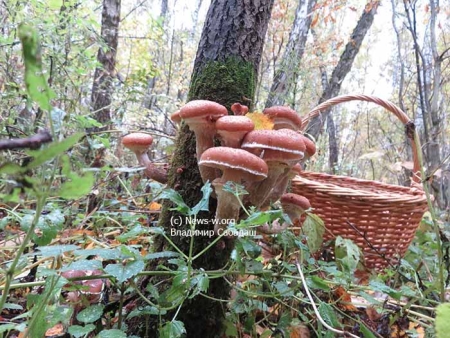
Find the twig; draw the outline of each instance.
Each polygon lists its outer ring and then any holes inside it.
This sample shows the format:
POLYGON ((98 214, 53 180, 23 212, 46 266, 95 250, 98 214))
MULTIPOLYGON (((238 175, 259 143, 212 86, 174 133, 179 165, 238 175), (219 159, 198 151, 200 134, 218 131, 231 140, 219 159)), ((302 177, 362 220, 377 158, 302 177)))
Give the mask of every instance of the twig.
POLYGON ((297 259, 296 262, 296 266, 302 280, 303 285, 306 293, 310 301, 314 311, 318 319, 322 324, 324 327, 333 332, 339 334, 346 336, 349 336, 355 338, 359 338, 358 336, 354 335, 349 332, 338 330, 332 327, 325 322, 321 316, 319 312, 312 296, 307 285, 306 281, 299 263, 297 259))
POLYGON ((20 148, 24 148, 37 149, 44 143, 48 143, 52 141, 52 137, 48 130, 40 130, 37 134, 30 137, 18 139, 0 140, 0 150, 8 150, 20 148))

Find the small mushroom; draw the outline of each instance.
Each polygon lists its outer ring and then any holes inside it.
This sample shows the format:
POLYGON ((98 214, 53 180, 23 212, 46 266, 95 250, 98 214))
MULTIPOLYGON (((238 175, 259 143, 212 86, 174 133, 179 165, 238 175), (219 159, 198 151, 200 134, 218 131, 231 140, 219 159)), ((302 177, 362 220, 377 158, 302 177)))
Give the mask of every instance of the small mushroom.
POLYGON ((295 111, 288 107, 284 106, 275 106, 268 108, 264 109, 263 113, 268 116, 273 120, 274 124, 274 130, 285 129, 290 129, 296 131, 300 129, 302 122, 301 118, 295 111))
POLYGON ((234 115, 239 116, 243 116, 247 114, 249 109, 248 108, 248 107, 239 103, 234 103, 231 107, 231 109, 234 115))
POLYGON ((216 121, 216 129, 218 134, 221 141, 222 146, 234 148, 240 148, 243 139, 246 134, 254 129, 254 122, 250 119, 244 116, 223 116, 216 121))
POLYGON ((122 144, 127 148, 134 152, 138 160, 139 164, 146 167, 145 172, 149 178, 164 184, 167 183, 167 172, 155 166, 150 160, 147 154, 147 152, 153 142, 153 137, 145 133, 132 133, 122 138, 122 144))
MULTIPOLYGON (((305 197, 292 193, 288 193, 281 196, 280 201, 282 206, 283 212, 287 214, 293 223, 301 220, 301 216, 311 207, 309 200, 305 197)), ((278 220, 275 220, 271 225, 265 224, 257 228, 259 232, 267 234, 275 234, 279 233, 283 231, 289 227, 290 223, 286 222, 280 224, 278 220)))
POLYGON ((253 187, 249 187, 250 196, 250 200, 252 204, 258 207, 265 201, 272 189, 283 174, 288 172, 297 162, 304 157, 305 146, 299 134, 291 130, 285 129, 279 130, 257 130, 247 133, 242 143, 242 148, 259 156, 267 163, 269 170, 268 177, 253 187))
MULTIPOLYGON (((204 151, 214 146, 214 137, 216 133, 215 123, 218 118, 229 114, 226 108, 218 103, 206 100, 195 100, 188 103, 180 109, 180 116, 194 133, 196 138, 196 152, 197 160, 198 162, 204 151)), ((217 176, 215 170, 207 167, 200 167, 200 172, 203 182, 214 180, 217 176)))
POLYGON ((241 205, 239 200, 231 193, 223 190, 223 185, 229 181, 240 184, 244 181, 247 182, 260 181, 267 177, 268 169, 267 164, 260 158, 244 150, 240 149, 225 147, 217 147, 206 150, 203 154, 198 164, 202 167, 219 168, 222 172, 222 177, 216 179, 212 182, 217 198, 217 203, 215 232, 220 235, 220 229, 223 229, 226 224, 221 224, 226 220, 237 222, 241 205))

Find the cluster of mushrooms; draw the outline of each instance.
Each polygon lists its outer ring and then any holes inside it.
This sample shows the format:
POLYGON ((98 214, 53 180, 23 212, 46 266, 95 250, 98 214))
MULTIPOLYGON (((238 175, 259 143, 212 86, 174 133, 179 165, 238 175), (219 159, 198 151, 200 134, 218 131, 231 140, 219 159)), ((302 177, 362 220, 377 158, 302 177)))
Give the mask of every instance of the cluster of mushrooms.
MULTIPOLYGON (((262 112, 274 122, 273 130, 256 130, 253 120, 246 116, 248 108, 238 103, 233 104, 231 109, 235 115, 229 115, 225 107, 215 102, 204 100, 195 100, 188 103, 170 117, 176 124, 184 121, 195 134, 196 140, 196 154, 200 172, 203 182, 212 181, 217 202, 215 230, 218 234, 226 227, 225 220, 238 222, 241 210, 241 203, 235 195, 223 189, 224 184, 230 181, 243 186, 249 194, 244 197, 242 205, 252 205, 260 209, 264 209, 279 200, 283 210, 293 222, 300 220, 301 216, 310 206, 309 200, 302 196, 286 192, 290 180, 301 172, 301 164, 316 152, 315 143, 299 132, 302 120, 294 110, 284 106, 276 106, 266 109, 262 112), (220 140, 221 146, 215 146, 215 138, 220 140)), ((146 154, 152 142, 151 136, 143 133, 132 133, 122 139, 123 145, 135 152, 140 164, 146 167, 147 176, 162 183, 167 183, 167 174, 153 165, 146 154)), ((276 221, 256 228, 259 232, 267 234, 279 233, 289 226, 287 222, 280 223, 276 221)))

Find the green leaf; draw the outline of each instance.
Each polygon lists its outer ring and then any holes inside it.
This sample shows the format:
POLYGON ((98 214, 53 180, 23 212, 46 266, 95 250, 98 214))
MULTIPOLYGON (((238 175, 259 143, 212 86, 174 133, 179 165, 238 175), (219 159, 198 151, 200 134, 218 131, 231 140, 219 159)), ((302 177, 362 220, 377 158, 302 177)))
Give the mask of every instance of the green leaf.
POLYGON ((373 280, 369 282, 369 286, 375 291, 381 292, 387 294, 391 297, 398 300, 402 297, 402 293, 391 288, 383 283, 380 282, 375 280, 373 280))
POLYGON ((3 309, 16 310, 23 310, 23 307, 21 305, 17 304, 9 303, 5 303, 3 307, 3 309))
POLYGON ((163 251, 165 252, 159 252, 147 254, 144 258, 146 260, 156 259, 165 258, 179 257, 180 255, 179 253, 175 252, 167 251, 163 251))
POLYGON ((85 326, 73 325, 68 328, 68 332, 76 338, 82 337, 93 331, 95 329, 95 325, 91 324, 89 324, 85 326))
POLYGON ((82 197, 86 195, 90 192, 95 180, 94 173, 89 172, 81 176, 73 173, 68 177, 69 179, 62 184, 58 193, 61 198, 68 199, 77 199, 82 197))
POLYGON ((165 310, 161 310, 155 307, 151 306, 146 306, 143 308, 138 308, 131 311, 127 317, 127 319, 134 318, 132 317, 137 317, 145 315, 163 315, 167 312, 165 310))
POLYGON ((357 267, 362 255, 360 250, 358 246, 354 242, 349 239, 345 239, 339 236, 335 239, 335 252, 336 262, 339 268, 344 272, 350 275, 353 274, 357 267))
POLYGON ((137 225, 127 232, 116 237, 117 240, 123 243, 131 239, 134 239, 140 236, 141 234, 148 233, 148 229, 143 227, 139 224, 137 225))
POLYGON ((103 313, 104 306, 99 304, 95 305, 92 305, 78 313, 77 318, 80 322, 87 323, 92 323, 96 321, 102 317, 103 313))
POLYGON ((28 93, 31 99, 38 103, 42 110, 51 111, 51 99, 55 97, 55 95, 49 87, 43 71, 41 54, 38 34, 34 28, 23 23, 19 25, 18 31, 19 39, 21 40, 25 67, 25 82, 28 93))
POLYGON ((99 338, 127 338, 127 336, 123 331, 116 329, 111 329, 109 330, 104 330, 100 332, 97 336, 99 338))
POLYGON ((315 275, 314 275, 307 279, 308 285, 309 286, 314 289, 318 289, 326 291, 329 291, 330 289, 330 288, 326 282, 321 278, 315 275))
POLYGON ((213 190, 211 187, 211 185, 208 180, 204 185, 201 190, 203 194, 202 199, 193 207, 189 213, 189 215, 196 215, 201 211, 208 211, 209 209, 209 202, 210 196, 213 190))
POLYGON ((307 239, 307 244, 309 249, 311 253, 314 253, 321 249, 322 244, 323 240, 323 235, 325 231, 324 221, 318 216, 314 214, 308 213, 306 218, 302 226, 302 232, 306 235, 307 239))
POLYGON ((318 308, 319 313, 326 323, 330 325, 335 328, 338 328, 342 326, 339 322, 331 305, 327 304, 328 303, 321 302, 318 308))
POLYGON ((102 264, 100 260, 90 260, 82 259, 73 262, 61 268, 61 271, 76 270, 95 270, 102 269, 102 264))
POLYGON ((376 338, 376 337, 371 330, 364 325, 364 323, 360 322, 360 330, 363 335, 364 338, 376 338))
POLYGON ((145 268, 145 263, 140 260, 138 261, 132 261, 125 264, 126 265, 120 264, 110 264, 106 266, 104 270, 109 274, 115 277, 120 284, 131 278, 135 276, 145 268))
POLYGON ((168 322, 162 327, 161 327, 159 331, 160 335, 160 338, 177 338, 186 333, 186 331, 184 325, 181 321, 179 321, 173 320, 175 321, 168 322))
POLYGON ((447 338, 450 331, 450 303, 444 303, 439 305, 436 309, 436 313, 435 326, 436 330, 437 338, 447 338))
POLYGON ((170 209, 172 210, 176 210, 185 215, 187 215, 192 214, 191 209, 184 202, 180 194, 174 190, 172 189, 167 189, 163 191, 162 191, 160 195, 159 194, 159 199, 167 199, 174 203, 177 207, 170 209))
POLYGON ((120 255, 120 253, 116 248, 112 249, 104 249, 98 248, 96 249, 86 249, 76 250, 74 253, 75 255, 80 256, 86 257, 87 256, 98 256, 101 258, 108 260, 110 259, 113 260, 117 259, 120 255))
POLYGON ((240 245, 244 251, 249 257, 254 259, 260 256, 262 251, 261 246, 257 245, 253 240, 251 240, 244 238, 238 238, 236 242, 236 245, 240 245))
POLYGON ((73 145, 77 143, 80 138, 85 134, 82 133, 76 133, 59 142, 53 142, 46 148, 40 150, 34 151, 28 151, 27 153, 35 159, 26 166, 27 169, 31 169, 35 168, 52 159, 70 149, 73 145))
POLYGON ((73 251, 79 249, 79 247, 75 245, 55 245, 51 246, 47 246, 39 247, 38 249, 43 257, 54 257, 62 255, 64 252, 73 251))
POLYGON ((24 167, 22 167, 14 163, 8 162, 4 163, 3 162, 0 166, 0 174, 18 174, 26 172, 28 170, 24 167))
POLYGON ((16 324, 3 324, 1 325, 0 326, 0 334, 11 331, 12 330, 16 328, 16 324))
POLYGON ((284 219, 283 211, 279 210, 269 210, 271 211, 257 212, 253 213, 246 219, 241 221, 239 225, 250 226, 262 225, 263 224, 268 223, 279 218, 284 219))
POLYGON ((283 281, 279 281, 275 283, 274 286, 281 296, 286 297, 292 297, 294 294, 293 290, 289 287, 287 283, 283 281))

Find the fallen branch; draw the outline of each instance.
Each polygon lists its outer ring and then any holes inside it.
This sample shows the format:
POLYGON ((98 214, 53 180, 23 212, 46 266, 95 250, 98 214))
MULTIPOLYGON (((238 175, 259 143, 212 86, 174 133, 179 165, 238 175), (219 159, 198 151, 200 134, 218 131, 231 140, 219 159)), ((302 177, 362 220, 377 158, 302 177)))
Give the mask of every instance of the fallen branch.
POLYGON ((18 139, 0 140, 0 150, 8 150, 22 148, 37 149, 44 143, 48 143, 52 141, 52 137, 48 130, 41 130, 35 135, 25 138, 18 139))

